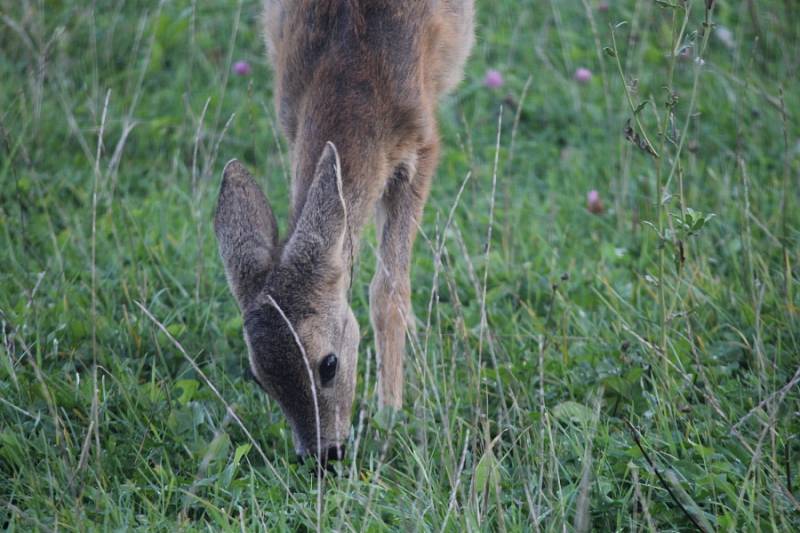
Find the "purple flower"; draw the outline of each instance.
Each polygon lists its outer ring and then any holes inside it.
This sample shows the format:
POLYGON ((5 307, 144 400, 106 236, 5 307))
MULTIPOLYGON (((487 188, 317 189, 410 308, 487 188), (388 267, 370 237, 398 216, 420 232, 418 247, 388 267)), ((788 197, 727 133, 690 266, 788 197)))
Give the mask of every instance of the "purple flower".
POLYGON ((587 207, 588 211, 594 214, 601 214, 605 211, 601 200, 599 192, 596 190, 590 190, 587 194, 587 207))
POLYGON ((251 74, 252 68, 250 64, 246 61, 240 60, 235 63, 232 68, 233 72, 237 75, 242 76, 247 76, 251 74))
POLYGON ((484 80, 484 84, 487 88, 494 89, 501 87, 504 83, 504 81, 501 73, 494 69, 489 69, 486 73, 484 80))
POLYGON ((575 70, 574 76, 574 80, 580 84, 586 84, 590 81, 592 77, 592 73, 589 69, 582 67, 575 70))
POLYGON ((597 6, 597 10, 604 13, 609 11, 609 3, 605 1, 601 1, 597 6))

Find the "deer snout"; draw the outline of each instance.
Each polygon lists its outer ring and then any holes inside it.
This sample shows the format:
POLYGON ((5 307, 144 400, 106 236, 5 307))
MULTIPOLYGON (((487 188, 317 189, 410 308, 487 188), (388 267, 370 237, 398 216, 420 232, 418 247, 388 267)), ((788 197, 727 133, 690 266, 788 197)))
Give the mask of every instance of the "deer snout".
POLYGON ((345 445, 340 445, 338 446, 332 446, 328 448, 327 453, 327 461, 336 461, 344 459, 345 453, 345 445))
POLYGON ((346 449, 345 445, 332 445, 327 448, 323 446, 321 453, 314 453, 308 450, 304 450, 298 451, 298 457, 302 462, 312 457, 319 462, 320 466, 327 466, 329 462, 338 461, 344 459, 346 449))

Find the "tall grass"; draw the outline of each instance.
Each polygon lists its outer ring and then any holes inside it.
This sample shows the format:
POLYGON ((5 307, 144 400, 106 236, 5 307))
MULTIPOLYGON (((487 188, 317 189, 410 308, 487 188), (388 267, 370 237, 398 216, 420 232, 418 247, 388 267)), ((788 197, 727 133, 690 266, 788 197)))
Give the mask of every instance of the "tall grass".
POLYGON ((244 378, 246 359, 240 320, 216 255, 210 221, 222 164, 234 156, 246 162, 263 184, 281 220, 287 220, 288 152, 275 127, 270 78, 257 27, 258 2, 171 0, 152 4, 0 1, 0 376, 0 525, 9 530, 115 529, 492 530, 508 531, 673 530, 790 531, 800 528, 797 475, 800 465, 800 338, 797 282, 800 217, 800 97, 794 87, 800 64, 799 25, 790 2, 610 2, 479 3, 478 42, 462 87, 441 105, 440 121, 445 149, 417 244, 412 284, 417 333, 409 344, 405 409, 395 415, 378 411, 367 293, 376 248, 371 230, 356 270, 351 298, 364 333, 357 398, 347 459, 321 480, 311 466, 294 462, 290 433, 276 405, 244 378), (506 85, 492 90, 481 83, 487 67, 501 70, 506 85), (603 214, 586 210, 586 193, 594 188, 604 203, 603 214), (233 76, 230 65, 241 58, 254 65, 252 77, 233 76), (594 79, 582 85, 572 77, 578 66, 592 70, 594 79))

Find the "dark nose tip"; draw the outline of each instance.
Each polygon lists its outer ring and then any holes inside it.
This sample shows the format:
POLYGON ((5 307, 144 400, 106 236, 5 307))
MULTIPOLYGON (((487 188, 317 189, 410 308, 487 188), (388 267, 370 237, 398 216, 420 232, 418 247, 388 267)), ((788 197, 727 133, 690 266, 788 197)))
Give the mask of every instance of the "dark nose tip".
POLYGON ((332 446, 323 451, 319 454, 308 453, 304 452, 298 454, 297 458, 300 463, 304 463, 308 460, 313 461, 322 472, 329 471, 334 471, 334 466, 332 462, 342 460, 345 456, 345 447, 343 446, 332 446))
POLYGON ((330 447, 327 451, 327 461, 335 461, 342 460, 345 455, 345 449, 344 445, 340 446, 334 446, 330 447))

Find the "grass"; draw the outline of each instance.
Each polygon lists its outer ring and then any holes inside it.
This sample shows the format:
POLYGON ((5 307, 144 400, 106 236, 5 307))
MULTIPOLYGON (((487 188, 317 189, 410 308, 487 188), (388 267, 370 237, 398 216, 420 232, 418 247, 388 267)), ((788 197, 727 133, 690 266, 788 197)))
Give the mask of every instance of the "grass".
POLYGON ((367 293, 374 262, 374 234, 369 231, 351 296, 364 335, 350 456, 320 486, 310 466, 294 462, 290 434, 276 406, 244 378, 246 356, 237 309, 224 280, 210 222, 222 165, 239 157, 259 176, 284 224, 288 194, 287 147, 276 130, 269 71, 257 26, 258 2, 167 0, 157 3, 0 0, 0 489, 0 526, 10 531, 115 529, 186 530, 476 530, 787 531, 800 529, 800 386, 800 125, 800 28, 791 2, 717 2, 710 14, 701 0, 662 2, 613 1, 606 12, 595 2, 479 2, 478 40, 461 87, 440 106, 443 154, 415 254, 412 295, 421 333, 408 357, 406 407, 394 424, 378 411, 367 293), (482 85, 487 68, 500 69, 506 84, 495 91, 482 85), (234 76, 229 66, 241 58, 254 65, 252 76, 234 76), (586 194, 598 189, 605 212, 588 212, 586 194), (572 80, 578 66, 594 72, 587 85, 572 80))

